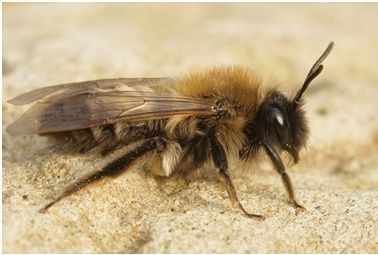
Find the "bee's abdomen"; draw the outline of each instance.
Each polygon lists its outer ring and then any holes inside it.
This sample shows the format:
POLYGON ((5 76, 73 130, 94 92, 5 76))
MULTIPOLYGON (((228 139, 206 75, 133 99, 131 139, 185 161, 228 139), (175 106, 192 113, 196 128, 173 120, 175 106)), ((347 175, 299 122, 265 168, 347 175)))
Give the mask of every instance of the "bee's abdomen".
POLYGON ((68 145, 68 151, 76 153, 85 153, 89 152, 94 153, 100 153, 105 155, 122 146, 126 146, 132 143, 145 139, 157 136, 161 136, 163 131, 163 120, 152 120, 154 121, 136 122, 121 122, 105 125, 83 129, 63 132, 52 133, 48 135, 56 138, 61 143, 68 145))

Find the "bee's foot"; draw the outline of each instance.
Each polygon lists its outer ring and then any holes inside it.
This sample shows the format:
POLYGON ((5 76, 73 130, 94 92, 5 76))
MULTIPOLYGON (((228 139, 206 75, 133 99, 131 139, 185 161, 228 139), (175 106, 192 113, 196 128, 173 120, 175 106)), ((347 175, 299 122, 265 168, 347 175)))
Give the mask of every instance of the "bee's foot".
POLYGON ((307 212, 307 209, 303 206, 297 203, 298 202, 293 202, 294 206, 296 210, 296 215, 297 215, 301 212, 307 212))
POLYGON ((49 203, 39 210, 39 213, 46 213, 50 207, 54 205, 58 200, 54 201, 49 203))
POLYGON ((242 212, 244 215, 245 216, 249 218, 259 219, 260 220, 264 220, 266 219, 265 216, 261 215, 248 213, 241 205, 240 203, 239 206, 239 207, 242 212))
POLYGON ((245 211, 244 215, 249 218, 257 219, 263 221, 267 218, 266 217, 262 215, 253 214, 247 213, 245 211))
POLYGON ((39 212, 40 213, 46 213, 48 209, 49 208, 44 207, 40 209, 39 212))

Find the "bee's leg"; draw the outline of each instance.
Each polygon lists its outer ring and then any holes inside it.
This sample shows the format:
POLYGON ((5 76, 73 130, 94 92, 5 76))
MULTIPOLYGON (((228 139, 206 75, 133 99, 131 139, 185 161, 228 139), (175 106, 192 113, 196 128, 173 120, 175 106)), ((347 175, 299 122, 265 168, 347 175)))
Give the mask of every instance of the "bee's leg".
POLYGON ((83 187, 100 179, 104 177, 115 177, 122 173, 122 171, 134 161, 138 158, 144 155, 148 152, 157 149, 162 146, 164 146, 164 142, 162 138, 153 138, 146 141, 140 145, 133 149, 129 151, 124 155, 113 161, 107 165, 99 171, 88 175, 81 178, 77 181, 68 187, 59 197, 52 202, 48 204, 39 211, 41 212, 45 212, 53 205, 62 199, 74 193, 83 187))
POLYGON ((294 193, 294 190, 293 185, 290 178, 285 169, 285 167, 280 157, 273 147, 268 144, 269 143, 263 142, 263 145, 266 151, 273 163, 277 171, 281 176, 284 185, 287 192, 289 196, 289 198, 293 205, 298 209, 303 210, 307 210, 303 206, 298 203, 294 193))
POLYGON ((233 205, 237 205, 244 215, 250 218, 255 218, 264 219, 264 216, 255 214, 251 214, 246 211, 241 204, 237 196, 237 194, 231 179, 229 175, 227 158, 223 147, 220 143, 215 136, 214 132, 211 132, 209 135, 211 149, 214 165, 219 169, 220 177, 226 186, 229 196, 233 205))

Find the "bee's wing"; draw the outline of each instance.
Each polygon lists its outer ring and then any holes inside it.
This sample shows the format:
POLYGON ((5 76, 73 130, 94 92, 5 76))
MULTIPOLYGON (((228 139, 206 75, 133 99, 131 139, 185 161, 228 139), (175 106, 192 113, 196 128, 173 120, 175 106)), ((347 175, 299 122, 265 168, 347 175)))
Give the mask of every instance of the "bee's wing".
POLYGON ((157 78, 128 78, 108 79, 104 79, 81 82, 70 83, 46 87, 40 88, 20 95, 7 102, 15 105, 24 105, 40 100, 48 98, 56 100, 66 97, 68 97, 80 94, 97 92, 99 91, 126 90, 131 88, 142 87, 146 88, 148 86, 155 85, 158 83, 162 83, 167 84, 171 82, 173 78, 163 77, 157 78))
POLYGON ((136 121, 167 118, 174 115, 205 115, 214 114, 212 103, 201 100, 174 95, 169 93, 161 92, 131 91, 118 91, 113 89, 108 91, 77 93, 73 95, 62 97, 60 95, 47 97, 43 100, 36 103, 16 121, 7 128, 8 133, 15 135, 32 134, 39 134, 74 130, 113 123, 120 120, 131 121, 136 121))

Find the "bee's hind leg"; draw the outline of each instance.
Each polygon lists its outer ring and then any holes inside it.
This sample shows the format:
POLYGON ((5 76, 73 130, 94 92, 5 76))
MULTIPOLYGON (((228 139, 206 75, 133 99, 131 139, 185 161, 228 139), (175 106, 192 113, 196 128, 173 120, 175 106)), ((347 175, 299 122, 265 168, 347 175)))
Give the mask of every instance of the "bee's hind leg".
POLYGON ((231 179, 229 175, 228 167, 228 163, 225 151, 223 147, 220 143, 215 136, 214 132, 210 132, 209 136, 212 155, 213 160, 214 164, 219 170, 220 177, 226 186, 227 191, 233 205, 233 206, 237 205, 239 209, 243 212, 243 214, 249 218, 265 219, 265 217, 261 215, 253 214, 249 213, 244 209, 239 200, 235 189, 231 179))
POLYGON ((57 198, 52 202, 43 207, 39 212, 45 212, 53 205, 62 199, 74 193, 83 187, 89 184, 99 180, 104 177, 115 177, 122 173, 130 164, 138 158, 155 149, 159 150, 164 145, 165 141, 161 138, 152 138, 147 140, 138 146, 133 149, 129 151, 124 155, 114 160, 99 171, 92 173, 81 178, 72 184, 57 198))

